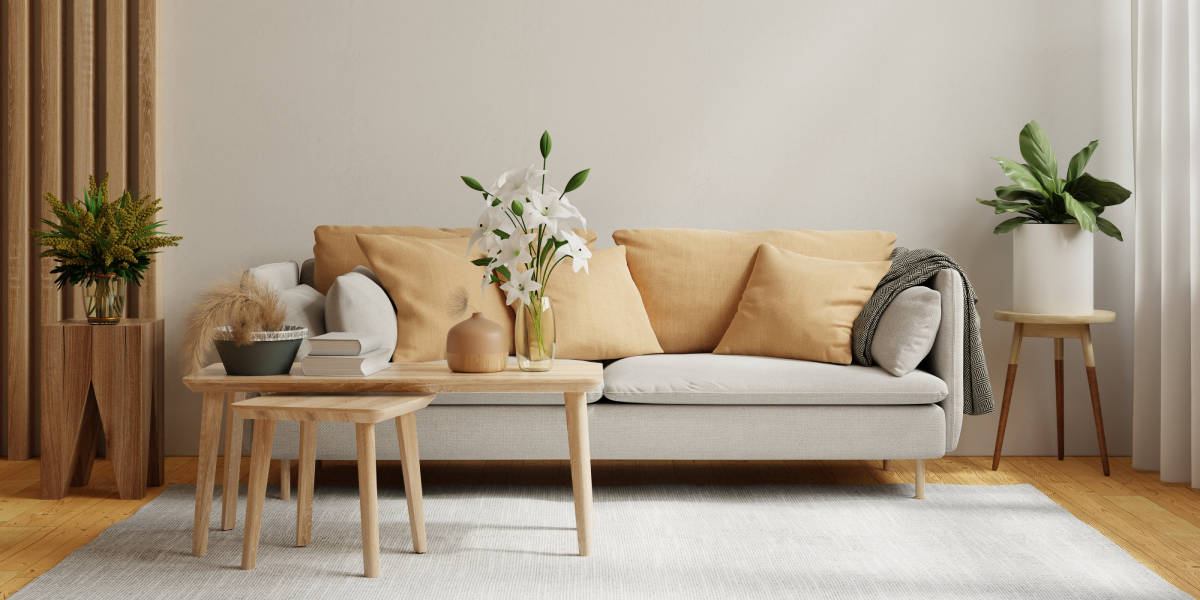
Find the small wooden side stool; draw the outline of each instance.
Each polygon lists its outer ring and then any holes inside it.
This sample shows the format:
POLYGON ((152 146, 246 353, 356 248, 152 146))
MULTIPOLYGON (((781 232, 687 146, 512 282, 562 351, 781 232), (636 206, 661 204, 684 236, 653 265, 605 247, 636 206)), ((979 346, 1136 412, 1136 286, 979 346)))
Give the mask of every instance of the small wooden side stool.
POLYGON ((996 320, 1014 322, 1014 330, 992 465, 993 471, 998 469, 1015 380, 1019 354, 1023 338, 1031 337, 1052 338, 1054 342, 1054 364, 1056 400, 1058 457, 1061 461, 1064 456, 1064 423, 1063 338, 1075 338, 1080 340, 1083 354, 1097 434, 1100 455, 1104 475, 1109 477, 1110 473, 1095 366, 1094 353, 1090 329, 1090 324, 1114 322, 1116 317, 1114 311, 1096 310, 1090 315, 1055 315, 1023 313, 997 309, 994 314, 996 320))
POLYGON ((236 402, 232 405, 234 419, 254 419, 253 436, 243 546, 242 569, 254 569, 261 531, 262 517, 275 421, 280 420, 300 421, 300 438, 296 546, 307 546, 311 539, 317 422, 355 422, 364 568, 366 577, 379 577, 380 565, 375 439, 375 424, 395 418, 411 530, 415 552, 424 554, 426 547, 418 448, 414 413, 431 402, 437 394, 413 394, 407 395, 335 396, 306 396, 266 395, 236 402))

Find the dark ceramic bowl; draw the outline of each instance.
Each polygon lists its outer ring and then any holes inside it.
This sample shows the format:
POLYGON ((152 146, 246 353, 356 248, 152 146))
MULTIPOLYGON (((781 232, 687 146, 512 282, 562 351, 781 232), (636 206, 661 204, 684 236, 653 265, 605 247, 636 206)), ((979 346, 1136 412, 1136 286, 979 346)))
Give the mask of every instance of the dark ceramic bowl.
POLYGON ((289 373, 301 345, 307 335, 307 328, 286 325, 283 331, 253 332, 251 343, 239 346, 231 338, 228 327, 218 328, 217 339, 215 345, 227 374, 246 376, 280 375, 289 373))

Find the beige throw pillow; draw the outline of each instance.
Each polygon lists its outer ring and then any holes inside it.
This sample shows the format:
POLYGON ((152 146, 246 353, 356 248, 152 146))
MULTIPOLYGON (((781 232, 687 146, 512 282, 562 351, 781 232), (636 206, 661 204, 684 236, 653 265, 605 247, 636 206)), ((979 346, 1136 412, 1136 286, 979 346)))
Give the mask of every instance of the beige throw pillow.
POLYGON ((393 235, 358 234, 357 239, 373 272, 378 276, 396 308, 397 324, 397 338, 393 362, 444 360, 446 335, 451 326, 469 316, 469 312, 457 313, 451 308, 461 294, 466 293, 471 310, 482 312, 485 317, 500 324, 505 329, 511 349, 512 316, 497 285, 486 285, 481 291, 482 269, 469 262, 466 238, 426 239, 393 235))
POLYGON ((893 233, 881 231, 770 230, 737 232, 681 229, 618 230, 612 235, 615 242, 627 248, 629 270, 639 290, 652 326, 664 351, 668 353, 710 352, 715 348, 735 315, 753 267, 758 246, 765 244, 811 256, 842 260, 885 261, 891 254, 896 237, 893 233))
POLYGON ((851 364, 851 329, 854 321, 891 265, 889 261, 847 261, 813 257, 764 244, 760 248, 735 316, 713 353, 779 357, 842 364, 851 364))
POLYGON ((356 234, 385 234, 421 238, 453 238, 470 236, 472 228, 440 228, 413 226, 359 226, 321 225, 314 230, 314 288, 326 294, 337 277, 351 271, 355 266, 367 264, 367 260, 356 239, 356 234))
POLYGON ((624 247, 618 246, 595 252, 589 262, 589 272, 574 272, 570 260, 563 262, 552 274, 548 291, 552 304, 556 329, 556 357, 566 359, 597 360, 622 358, 631 356, 662 353, 638 291, 629 272, 624 247))

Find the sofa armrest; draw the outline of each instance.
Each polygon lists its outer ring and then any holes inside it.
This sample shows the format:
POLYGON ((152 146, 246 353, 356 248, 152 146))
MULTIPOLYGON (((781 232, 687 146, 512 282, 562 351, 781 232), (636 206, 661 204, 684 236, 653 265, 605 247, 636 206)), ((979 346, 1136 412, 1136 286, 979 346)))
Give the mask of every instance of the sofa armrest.
POLYGON ((956 450, 959 440, 963 417, 964 387, 964 299, 962 276, 954 269, 943 269, 936 274, 930 283, 941 296, 941 320, 935 341, 928 360, 928 370, 945 382, 949 390, 949 396, 939 404, 945 412, 947 430, 946 435, 946 452, 956 450))

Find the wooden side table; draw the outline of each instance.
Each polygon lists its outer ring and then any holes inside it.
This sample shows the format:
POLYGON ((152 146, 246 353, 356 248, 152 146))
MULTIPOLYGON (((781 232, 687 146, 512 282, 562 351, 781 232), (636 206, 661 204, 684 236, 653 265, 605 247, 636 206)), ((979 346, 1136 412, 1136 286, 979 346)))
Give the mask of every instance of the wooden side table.
POLYGON ((41 494, 43 498, 54 499, 65 497, 69 485, 85 485, 89 480, 98 442, 98 432, 103 428, 119 494, 122 499, 143 498, 148 486, 162 485, 164 478, 163 432, 163 350, 164 322, 160 319, 125 319, 116 325, 90 325, 84 320, 70 320, 42 326, 44 371, 41 380, 41 494))
POLYGON ((1080 339, 1081 343, 1097 434, 1100 455, 1104 475, 1109 477, 1110 473, 1095 366, 1094 353, 1090 329, 1090 324, 1114 322, 1116 317, 1114 311, 1096 310, 1090 315, 1053 315, 1022 313, 998 309, 994 314, 997 320, 1014 323, 1014 330, 992 465, 993 470, 998 469, 1022 341, 1026 337, 1052 338, 1054 342, 1054 364, 1056 400, 1058 457, 1061 461, 1064 456, 1064 399, 1063 376, 1063 339, 1068 338, 1080 339))

